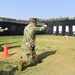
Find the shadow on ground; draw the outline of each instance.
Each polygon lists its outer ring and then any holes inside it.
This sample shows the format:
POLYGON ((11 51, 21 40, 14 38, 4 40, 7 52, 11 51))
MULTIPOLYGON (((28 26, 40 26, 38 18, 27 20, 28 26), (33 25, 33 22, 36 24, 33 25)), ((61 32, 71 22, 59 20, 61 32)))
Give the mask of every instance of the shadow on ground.
POLYGON ((21 47, 21 45, 16 45, 18 46, 11 46, 7 48, 9 49, 14 48, 21 47))
POLYGON ((9 55, 11 56, 17 53, 17 52, 13 53, 9 55))
POLYGON ((12 70, 8 71, 0 71, 0 75, 16 75, 14 74, 16 71, 17 69, 18 71, 17 67, 14 67, 12 70))
MULTIPOLYGON (((17 47, 21 47, 21 45, 16 45, 18 46, 12 46, 8 47, 8 49, 17 48, 17 47)), ((2 48, 0 44, 0 52, 3 52, 4 50, 3 46, 2 48)))
POLYGON ((11 42, 9 43, 4 43, 0 44, 0 45, 11 44, 18 43, 16 42, 11 42))
POLYGON ((49 56, 55 54, 57 50, 52 50, 54 51, 48 51, 38 55, 38 59, 39 63, 41 63, 43 59, 44 59, 49 56))
MULTIPOLYGON (((52 55, 53 55, 58 51, 56 50, 52 50, 54 51, 49 51, 42 53, 38 55, 38 62, 35 66, 39 63, 39 64, 43 62, 43 58, 44 59, 49 56, 52 55)), ((31 66, 25 66, 27 67, 23 67, 23 71, 24 70, 28 67, 33 67, 31 66)))
MULTIPOLYGON (((42 63, 42 60, 51 55, 54 55, 55 54, 57 50, 52 50, 54 51, 49 51, 42 53, 38 55, 39 61, 38 63, 42 63)), ((13 68, 9 71, 0 71, 0 75, 14 75, 17 70, 19 73, 17 66, 13 68)), ((24 70, 29 67, 33 67, 31 66, 24 66, 23 69, 24 70)), ((13 55, 17 53, 12 53, 14 54, 10 54, 13 55)), ((35 66, 36 66, 36 65, 35 64, 35 66)))

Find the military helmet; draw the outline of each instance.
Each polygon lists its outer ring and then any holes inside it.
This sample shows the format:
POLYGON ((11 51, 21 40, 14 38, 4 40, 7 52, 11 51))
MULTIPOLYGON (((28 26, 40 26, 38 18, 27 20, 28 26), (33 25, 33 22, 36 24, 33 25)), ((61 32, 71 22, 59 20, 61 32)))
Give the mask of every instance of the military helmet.
POLYGON ((37 18, 30 18, 29 21, 31 21, 37 23, 37 18))

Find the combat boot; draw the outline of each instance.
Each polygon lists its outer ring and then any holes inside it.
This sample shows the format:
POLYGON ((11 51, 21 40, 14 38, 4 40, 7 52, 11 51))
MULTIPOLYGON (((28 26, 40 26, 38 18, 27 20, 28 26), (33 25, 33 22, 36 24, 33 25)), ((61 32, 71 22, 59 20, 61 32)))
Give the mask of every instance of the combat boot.
POLYGON ((22 57, 21 57, 18 63, 18 70, 22 71, 25 63, 26 65, 27 63, 27 61, 22 59, 22 57))

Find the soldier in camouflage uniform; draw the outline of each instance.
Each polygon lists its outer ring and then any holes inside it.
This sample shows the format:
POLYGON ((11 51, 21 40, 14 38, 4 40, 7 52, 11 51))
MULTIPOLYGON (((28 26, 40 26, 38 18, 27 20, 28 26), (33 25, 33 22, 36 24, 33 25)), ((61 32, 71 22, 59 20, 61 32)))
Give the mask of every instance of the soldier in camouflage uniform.
MULTIPOLYGON (((2 29, 2 27, 0 27, 0 32, 4 32, 4 31, 8 30, 8 28, 2 29)), ((3 49, 0 44, 0 51, 3 51, 3 49)))
POLYGON ((21 70, 22 70, 23 64, 32 65, 36 65, 38 61, 38 59, 37 55, 35 51, 35 44, 36 34, 35 36, 36 32, 45 30, 47 26, 48 25, 43 25, 42 27, 38 27, 36 26, 37 22, 37 19, 36 18, 32 18, 29 20, 29 24, 25 27, 24 31, 24 35, 23 39, 22 44, 21 46, 25 53, 27 57, 27 60, 26 60, 21 57, 20 61, 19 59, 18 69, 21 70))
POLYGON ((9 28, 2 29, 2 27, 0 27, 0 32, 7 31, 8 29, 9 28))

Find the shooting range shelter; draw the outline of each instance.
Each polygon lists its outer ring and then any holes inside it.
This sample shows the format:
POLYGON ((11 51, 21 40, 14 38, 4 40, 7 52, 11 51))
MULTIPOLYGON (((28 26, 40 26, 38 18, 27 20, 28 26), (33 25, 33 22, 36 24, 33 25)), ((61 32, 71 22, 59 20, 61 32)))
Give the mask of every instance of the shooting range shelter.
MULTIPOLYGON (((66 35, 71 36, 75 36, 75 20, 65 20, 61 21, 49 21, 44 23, 48 24, 48 26, 45 31, 37 33, 40 34, 45 34, 54 35, 52 34, 57 35, 64 35, 62 36, 66 35)), ((8 31, 0 32, 0 36, 5 35, 23 35, 23 32, 26 25, 27 27, 28 21, 22 20, 12 19, 8 18, 4 18, 0 17, 0 27, 5 28, 7 27, 8 29, 8 31)), ((39 26, 43 25, 43 23, 38 23, 39 26)))
MULTIPOLYGON (((5 35, 23 35, 23 33, 25 26, 29 25, 28 24, 28 21, 15 19, 5 18, 0 17, 0 27, 4 28, 3 29, 7 27, 8 29, 8 31, 0 32, 0 36, 5 35)), ((39 32, 36 34, 45 34, 45 31, 41 31, 43 32, 39 32)), ((43 23, 38 23, 39 25, 37 26, 41 26, 42 24, 43 23)))
POLYGON ((61 35, 65 35, 72 36, 75 34, 75 20, 64 20, 62 21, 52 21, 46 22, 48 25, 48 29, 46 29, 46 34, 54 34, 55 32, 55 35, 60 35, 61 32, 61 35))
POLYGON ((23 33, 24 28, 27 24, 27 22, 23 20, 12 19, 8 18, 0 18, 0 27, 4 28, 3 29, 7 27, 8 29, 8 31, 0 32, 0 35, 22 35, 23 33))

